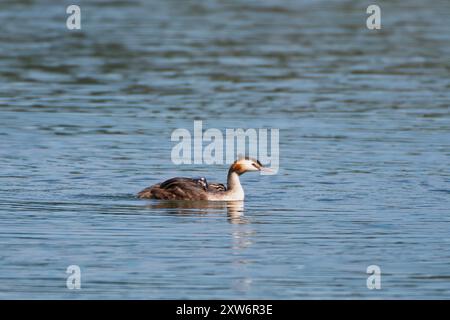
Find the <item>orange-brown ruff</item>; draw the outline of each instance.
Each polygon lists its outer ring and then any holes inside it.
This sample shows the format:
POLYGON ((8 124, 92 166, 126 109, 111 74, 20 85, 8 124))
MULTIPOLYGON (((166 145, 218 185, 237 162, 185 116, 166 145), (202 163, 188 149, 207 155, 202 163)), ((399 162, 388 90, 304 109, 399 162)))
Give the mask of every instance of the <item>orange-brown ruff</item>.
POLYGON ((138 193, 137 197, 143 199, 183 200, 198 200, 221 201, 229 201, 244 200, 244 191, 240 183, 239 176, 244 173, 250 171, 256 171, 269 170, 262 166, 258 160, 247 158, 242 158, 235 161, 231 166, 228 172, 227 183, 227 187, 219 183, 208 183, 205 178, 196 178, 198 179, 179 177, 173 178, 147 188, 138 193))

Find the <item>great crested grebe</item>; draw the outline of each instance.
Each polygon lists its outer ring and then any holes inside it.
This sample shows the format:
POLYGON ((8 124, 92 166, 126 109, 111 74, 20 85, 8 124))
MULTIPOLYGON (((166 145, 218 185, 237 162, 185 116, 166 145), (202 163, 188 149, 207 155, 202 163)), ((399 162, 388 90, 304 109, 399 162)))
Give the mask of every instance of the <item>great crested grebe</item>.
POLYGON ((208 183, 205 178, 187 178, 179 177, 173 178, 147 188, 139 192, 137 197, 141 199, 185 200, 198 200, 221 201, 237 201, 244 200, 244 191, 241 185, 239 177, 243 173, 251 171, 271 171, 270 169, 263 167, 260 161, 247 157, 236 160, 231 166, 228 172, 227 182, 227 186, 219 183, 208 183))

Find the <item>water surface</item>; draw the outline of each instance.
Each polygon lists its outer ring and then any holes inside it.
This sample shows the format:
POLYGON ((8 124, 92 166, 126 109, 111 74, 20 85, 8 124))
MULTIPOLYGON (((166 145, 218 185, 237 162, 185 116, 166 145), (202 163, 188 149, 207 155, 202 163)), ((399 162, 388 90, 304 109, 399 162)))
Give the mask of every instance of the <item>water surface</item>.
POLYGON ((365 27, 367 1, 81 1, 82 31, 67 31, 65 24, 67 2, 19 0, 0 3, 0 163, 0 299, 134 299, 221 298, 242 299, 450 298, 450 79, 450 4, 446 1, 377 1, 382 9, 382 30, 372 31, 365 27), (144 187, 172 176, 205 176, 212 180, 224 181, 227 165, 175 166, 170 159, 172 130, 179 128, 193 129, 193 120, 203 120, 204 128, 280 128, 280 170, 276 176, 243 175, 246 197, 245 204, 179 204, 136 200, 134 194, 144 187), (382 270, 382 290, 366 289, 366 267, 377 264, 382 270), (82 290, 66 289, 67 266, 80 265, 82 290))

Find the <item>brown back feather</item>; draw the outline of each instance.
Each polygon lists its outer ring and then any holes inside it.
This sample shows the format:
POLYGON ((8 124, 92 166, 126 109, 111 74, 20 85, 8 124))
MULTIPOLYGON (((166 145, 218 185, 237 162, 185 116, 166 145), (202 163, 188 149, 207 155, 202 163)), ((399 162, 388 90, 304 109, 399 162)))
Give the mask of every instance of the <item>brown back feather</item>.
POLYGON ((139 192, 137 196, 142 199, 144 198, 151 199, 174 200, 207 200, 207 194, 203 187, 194 179, 186 178, 173 178, 163 182, 163 183, 154 185, 139 192))

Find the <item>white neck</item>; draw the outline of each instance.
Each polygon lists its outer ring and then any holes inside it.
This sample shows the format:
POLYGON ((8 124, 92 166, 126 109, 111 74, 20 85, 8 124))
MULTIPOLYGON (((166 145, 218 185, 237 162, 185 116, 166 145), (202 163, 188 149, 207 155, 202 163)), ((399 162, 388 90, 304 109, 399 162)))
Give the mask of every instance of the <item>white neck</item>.
POLYGON ((227 181, 227 192, 236 197, 240 199, 232 199, 235 200, 243 200, 244 198, 244 191, 242 186, 240 182, 239 175, 235 172, 230 170, 228 174, 227 181))
POLYGON ((234 171, 230 170, 227 179, 227 191, 216 194, 210 196, 208 200, 227 201, 239 201, 244 200, 244 191, 240 182, 239 175, 234 171))

